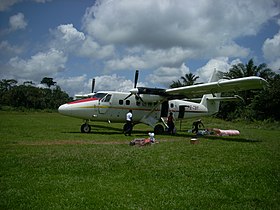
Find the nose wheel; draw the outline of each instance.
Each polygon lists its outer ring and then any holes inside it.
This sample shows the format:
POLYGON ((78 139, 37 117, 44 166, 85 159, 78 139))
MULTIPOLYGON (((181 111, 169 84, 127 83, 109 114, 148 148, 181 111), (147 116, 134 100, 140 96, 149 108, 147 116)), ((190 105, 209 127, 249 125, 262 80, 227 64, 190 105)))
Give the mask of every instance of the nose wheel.
POLYGON ((90 133, 91 129, 91 126, 89 124, 85 123, 81 125, 81 132, 84 133, 90 133))
POLYGON ((164 127, 160 124, 159 124, 155 126, 154 129, 154 133, 157 134, 163 134, 164 132, 164 127))

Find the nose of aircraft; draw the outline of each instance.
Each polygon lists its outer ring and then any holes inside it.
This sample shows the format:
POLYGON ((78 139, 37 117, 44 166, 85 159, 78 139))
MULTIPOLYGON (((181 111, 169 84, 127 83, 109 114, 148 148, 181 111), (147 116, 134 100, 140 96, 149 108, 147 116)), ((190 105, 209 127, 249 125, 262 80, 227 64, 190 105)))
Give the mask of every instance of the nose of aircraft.
POLYGON ((64 104, 62 105, 58 108, 58 112, 61 114, 65 115, 69 115, 71 111, 70 112, 68 104, 64 104))

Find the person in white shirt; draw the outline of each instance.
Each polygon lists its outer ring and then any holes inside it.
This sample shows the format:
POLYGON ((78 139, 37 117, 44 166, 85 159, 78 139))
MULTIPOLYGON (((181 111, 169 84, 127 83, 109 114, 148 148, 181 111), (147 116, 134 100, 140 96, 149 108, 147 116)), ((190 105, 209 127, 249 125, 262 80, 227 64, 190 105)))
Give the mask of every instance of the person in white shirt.
POLYGON ((132 116, 133 118, 132 111, 133 110, 129 110, 129 111, 126 115, 126 124, 124 132, 125 135, 127 135, 131 136, 131 134, 133 126, 133 121, 132 116))

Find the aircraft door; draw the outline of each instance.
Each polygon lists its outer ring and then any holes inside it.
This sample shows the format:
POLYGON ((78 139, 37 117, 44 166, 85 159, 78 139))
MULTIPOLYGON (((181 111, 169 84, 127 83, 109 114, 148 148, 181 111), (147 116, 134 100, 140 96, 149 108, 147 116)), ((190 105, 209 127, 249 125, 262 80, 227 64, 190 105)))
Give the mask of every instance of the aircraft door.
POLYGON ((111 104, 111 99, 112 95, 111 94, 107 94, 106 96, 102 98, 99 102, 99 113, 101 114, 105 114, 108 110, 108 109, 111 104))
POLYGON ((161 117, 167 117, 168 115, 169 104, 168 101, 164 101, 161 105, 161 117))
POLYGON ((185 106, 179 106, 179 113, 178 117, 179 119, 183 119, 184 118, 185 110, 185 106))

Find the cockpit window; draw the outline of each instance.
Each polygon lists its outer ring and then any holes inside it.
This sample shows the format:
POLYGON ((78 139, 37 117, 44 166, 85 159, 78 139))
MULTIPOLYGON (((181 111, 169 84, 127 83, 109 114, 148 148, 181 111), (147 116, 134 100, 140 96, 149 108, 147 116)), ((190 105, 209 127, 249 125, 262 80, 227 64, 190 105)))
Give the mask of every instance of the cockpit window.
POLYGON ((110 102, 111 96, 109 93, 108 95, 106 95, 105 99, 104 97, 104 102, 110 102))
POLYGON ((106 93, 97 93, 93 95, 90 97, 93 98, 101 99, 108 94, 106 93))

